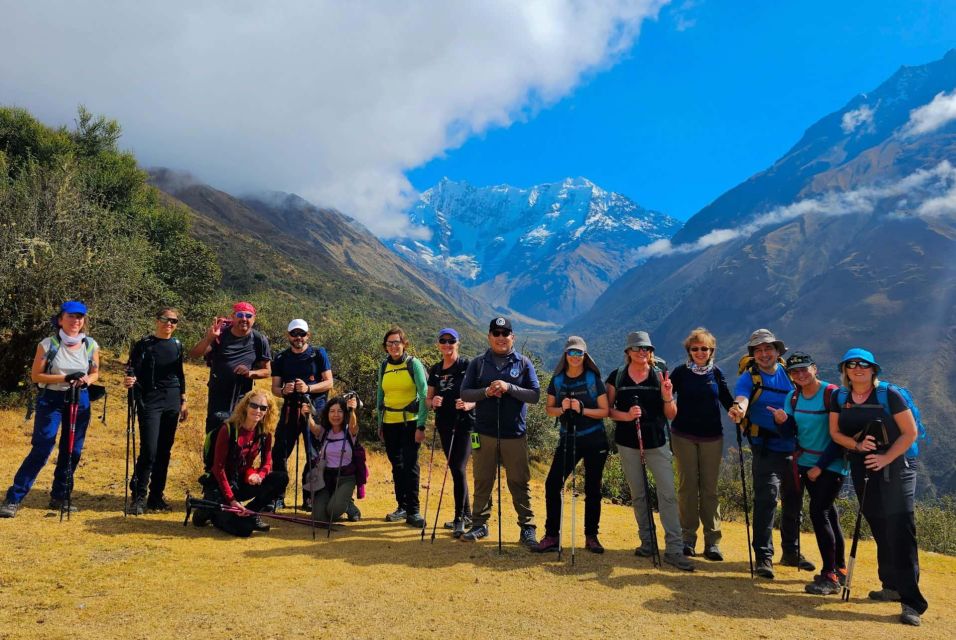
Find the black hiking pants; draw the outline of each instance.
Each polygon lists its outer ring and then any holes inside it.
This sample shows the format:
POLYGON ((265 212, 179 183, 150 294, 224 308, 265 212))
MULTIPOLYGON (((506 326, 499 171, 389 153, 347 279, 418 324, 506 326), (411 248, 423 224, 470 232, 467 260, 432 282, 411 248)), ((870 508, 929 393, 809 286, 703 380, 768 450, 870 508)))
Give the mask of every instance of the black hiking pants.
POLYGON ((273 466, 274 470, 288 474, 288 458, 295 454, 295 449, 298 439, 302 438, 306 453, 304 466, 301 472, 301 484, 305 483, 308 472, 317 453, 313 445, 311 434, 308 430, 306 418, 300 417, 297 411, 300 405, 293 401, 286 400, 280 411, 280 417, 277 425, 272 452, 273 466))
POLYGON ((598 535, 601 512, 601 483, 609 447, 606 431, 601 429, 593 433, 578 437, 562 436, 556 449, 551 467, 545 483, 546 499, 546 512, 545 535, 555 537, 559 534, 562 504, 561 489, 565 481, 580 460, 584 460, 584 484, 585 492, 584 535, 598 535))
POLYGON ((471 453, 470 430, 456 427, 439 427, 438 431, 442 446, 453 481, 453 488, 455 507, 455 520, 463 516, 472 517, 466 470, 471 453), (454 432, 454 442, 451 441, 454 432))
POLYGON ((803 497, 803 491, 792 453, 775 452, 759 447, 754 452, 752 462, 754 503, 753 524, 753 548, 757 559, 773 559, 774 551, 772 536, 774 520, 776 514, 778 501, 782 503, 780 524, 782 552, 788 555, 798 553, 798 539, 803 497))
POLYGON ((134 499, 146 496, 148 487, 150 497, 156 500, 162 498, 166 484, 171 452, 179 422, 181 390, 177 388, 157 389, 143 393, 137 403, 140 443, 139 453, 135 466, 134 477, 130 479, 130 490, 134 499))
POLYGON ((814 482, 807 477, 808 467, 800 467, 801 478, 809 496, 809 512, 822 562, 821 574, 830 573, 845 567, 845 540, 840 524, 839 513, 834 503, 844 484, 844 476, 824 468, 814 482))
POLYGON ((420 506, 419 497, 420 472, 419 459, 420 444, 415 441, 415 434, 417 430, 417 422, 413 420, 402 423, 385 423, 382 428, 387 456, 391 464, 395 496, 398 507, 405 510, 408 516, 418 514, 420 506))
MULTIPOLYGON (((252 499, 244 506, 251 511, 261 511, 273 503, 275 499, 283 495, 288 482, 288 475, 282 472, 273 471, 264 478, 260 485, 251 485, 244 483, 232 486, 234 497, 239 503, 252 499)), ((241 516, 231 513, 216 511, 210 511, 210 518, 215 527, 232 535, 243 537, 249 537, 253 530, 254 516, 241 516)), ((224 503, 224 497, 217 487, 204 493, 204 499, 224 503)))

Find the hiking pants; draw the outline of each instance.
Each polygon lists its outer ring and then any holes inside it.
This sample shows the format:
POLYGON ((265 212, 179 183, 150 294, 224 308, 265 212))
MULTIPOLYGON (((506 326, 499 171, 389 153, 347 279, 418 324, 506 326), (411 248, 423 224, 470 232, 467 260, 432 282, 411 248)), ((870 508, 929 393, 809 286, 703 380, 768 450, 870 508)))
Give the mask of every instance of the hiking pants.
POLYGON ((801 478, 809 496, 809 511, 822 561, 821 574, 833 573, 839 568, 845 568, 845 542, 839 519, 839 513, 834 503, 843 486, 845 477, 838 473, 824 469, 814 482, 807 477, 808 467, 800 467, 801 478))
POLYGON ((179 421, 181 389, 177 388, 157 389, 144 393, 136 403, 139 423, 140 448, 135 467, 134 477, 130 479, 130 490, 134 499, 146 496, 148 487, 150 496, 156 499, 162 498, 166 483, 171 451, 179 421))
POLYGON ((234 406, 242 396, 253 388, 253 380, 243 377, 233 376, 233 382, 223 383, 217 382, 214 386, 211 379, 208 389, 207 413, 205 427, 205 433, 207 434, 218 429, 225 420, 220 414, 224 414, 228 417, 234 406))
POLYGON ((297 403, 286 400, 280 411, 280 417, 276 429, 272 452, 273 468, 288 474, 288 459, 295 454, 298 440, 301 436, 306 455, 304 466, 301 472, 301 483, 305 484, 308 473, 311 469, 313 460, 318 453, 314 448, 312 438, 307 426, 307 420, 296 413, 297 403))
POLYGON ((438 430, 442 446, 453 481, 453 488, 455 508, 455 519, 471 516, 471 507, 466 472, 467 465, 471 454, 470 431, 466 429, 454 428, 439 428, 438 430), (451 441, 454 432, 454 442, 451 441))
MULTIPOLYGON (((645 457, 649 474, 653 477, 656 488, 658 507, 661 522, 665 535, 665 553, 682 553, 681 529, 674 480, 674 472, 671 461, 672 455, 667 445, 645 450, 645 457)), ((618 444, 618 449, 622 468, 632 496, 632 506, 638 526, 638 533, 641 546, 651 547, 651 532, 648 517, 648 499, 645 495, 643 476, 639 448, 632 448, 618 444)))
POLYGON ((79 463, 91 414, 88 391, 84 389, 79 392, 79 408, 75 427, 72 457, 68 451, 69 443, 69 429, 65 401, 67 392, 63 391, 43 390, 36 401, 34 427, 31 439, 31 449, 14 476, 13 484, 7 489, 6 500, 12 503, 19 504, 31 489, 39 473, 45 465, 56 443, 57 432, 62 422, 58 452, 51 492, 52 499, 64 500, 72 486, 68 487, 68 477, 67 463, 70 459, 70 467, 74 472, 79 463))
MULTIPOLYGON (((517 522, 520 527, 535 526, 530 493, 530 468, 528 458, 527 436, 516 438, 500 438, 501 464, 505 471, 507 484, 518 519, 517 522)), ((472 450, 474 483, 473 516, 473 526, 486 525, 492 513, 492 495, 497 475, 496 437, 479 434, 480 448, 472 450)))
MULTIPOLYGON (((261 511, 283 494, 288 483, 288 477, 285 473, 273 471, 265 477, 260 485, 250 485, 242 482, 238 486, 233 485, 234 498, 241 503, 251 499, 245 506, 252 511, 261 511)), ((251 536, 254 517, 250 516, 241 516, 231 513, 210 510, 210 517, 215 527, 233 535, 244 537, 251 536)), ((205 495, 206 499, 218 502, 225 502, 221 492, 217 488, 205 495)))
MULTIPOLYGON (((922 615, 929 605, 919 590, 919 565, 914 510, 914 501, 916 481, 914 461, 901 456, 883 470, 872 474, 868 483, 863 512, 877 545, 878 574, 883 588, 892 589, 900 594, 902 604, 910 606, 922 615)), ((864 482, 863 455, 850 455, 851 474, 858 499, 861 498, 864 482)))
POLYGON ((553 461, 545 483, 546 497, 546 509, 545 536, 558 537, 562 518, 562 488, 567 478, 580 460, 584 459, 584 486, 585 490, 584 531, 585 536, 598 534, 601 511, 601 483, 609 446, 605 430, 601 429, 596 432, 579 437, 562 436, 555 451, 553 461))
POLYGON ((753 530, 753 548, 757 560, 774 558, 772 535, 778 500, 783 504, 780 525, 782 550, 785 555, 798 554, 799 545, 798 539, 803 497, 803 491, 798 472, 793 460, 793 454, 759 449, 754 451, 752 462, 753 489, 754 497, 753 530))
POLYGON ((326 469, 325 474, 326 486, 320 491, 315 494, 315 500, 313 505, 312 518, 320 521, 331 522, 344 514, 351 503, 356 485, 354 466, 352 466, 351 475, 341 475, 336 485, 336 469, 326 469))
POLYGON ((420 474, 419 457, 420 444, 415 441, 415 436, 417 429, 417 423, 414 419, 403 423, 383 423, 382 428, 387 455, 392 467, 392 475, 396 500, 398 507, 405 510, 408 517, 418 513, 420 508, 419 495, 420 474))
POLYGON ((696 547, 698 526, 702 524, 705 548, 714 545, 719 545, 722 536, 720 527, 721 519, 717 487, 722 458, 722 440, 706 441, 697 441, 672 433, 671 443, 677 469, 677 496, 683 544, 692 547, 696 547))

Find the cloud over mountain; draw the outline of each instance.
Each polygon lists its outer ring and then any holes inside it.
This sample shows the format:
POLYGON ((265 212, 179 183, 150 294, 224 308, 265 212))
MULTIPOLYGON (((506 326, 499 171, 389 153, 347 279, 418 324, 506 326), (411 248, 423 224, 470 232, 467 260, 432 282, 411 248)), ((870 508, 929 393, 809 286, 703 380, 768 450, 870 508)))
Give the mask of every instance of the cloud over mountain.
POLYGON ((121 120, 127 130, 123 140, 147 165, 188 166, 204 180, 229 190, 265 188, 293 191, 321 204, 340 208, 381 234, 402 234, 408 224, 402 212, 416 194, 403 173, 455 147, 470 136, 521 119, 567 94, 589 73, 607 66, 632 45, 644 17, 655 17, 667 0, 544 0, 516 3, 504 0, 393 3, 292 1, 280 3, 226 2, 113 3, 99 2, 5 3, 0 26, 0 94, 4 102, 26 107, 51 123, 69 123, 78 103, 121 120))

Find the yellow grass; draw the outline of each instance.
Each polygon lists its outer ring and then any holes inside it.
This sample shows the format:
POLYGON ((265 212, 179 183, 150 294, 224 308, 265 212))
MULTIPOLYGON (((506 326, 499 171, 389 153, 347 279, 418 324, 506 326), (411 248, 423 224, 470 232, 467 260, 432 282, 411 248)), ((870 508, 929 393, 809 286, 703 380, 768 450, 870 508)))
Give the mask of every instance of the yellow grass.
MULTIPOLYGON (((242 541, 213 530, 182 526, 184 490, 194 487, 203 410, 195 402, 201 394, 198 368, 190 370, 194 414, 176 442, 168 494, 177 509, 173 514, 123 518, 122 514, 125 435, 125 397, 118 389, 111 398, 108 425, 94 421, 76 478, 75 503, 82 511, 63 523, 45 509, 52 473, 51 460, 15 520, 0 520, 0 638, 296 638, 300 637, 589 638, 705 637, 776 638, 857 637, 950 638, 956 618, 956 558, 922 553, 922 585, 931 605, 920 630, 898 625, 899 604, 868 603, 864 594, 877 586, 873 544, 861 543, 852 602, 803 594, 808 574, 780 567, 775 582, 749 580, 743 527, 730 523, 724 524, 725 563, 699 562, 696 574, 653 569, 649 560, 634 557, 635 527, 630 508, 604 504, 601 538, 608 551, 601 557, 582 552, 583 499, 579 499, 576 565, 529 553, 517 545, 518 530, 506 490, 504 494, 504 554, 497 555, 495 518, 491 537, 477 544, 456 543, 440 528, 434 545, 403 525, 385 523, 381 517, 394 507, 387 460, 372 455, 369 497, 359 503, 366 519, 313 541, 308 527, 273 522, 273 531, 242 541)), ((0 411, 0 482, 5 488, 26 452, 31 426, 22 422, 22 412, 0 411)), ((545 509, 541 481, 534 485, 534 505, 541 528, 545 509)), ((436 463, 429 520, 431 526, 443 467, 436 463)), ((801 540, 806 554, 818 561, 812 535, 801 540)), ((450 518, 452 498, 447 490, 440 521, 450 518)), ((116 372, 107 377, 116 389, 116 372)))

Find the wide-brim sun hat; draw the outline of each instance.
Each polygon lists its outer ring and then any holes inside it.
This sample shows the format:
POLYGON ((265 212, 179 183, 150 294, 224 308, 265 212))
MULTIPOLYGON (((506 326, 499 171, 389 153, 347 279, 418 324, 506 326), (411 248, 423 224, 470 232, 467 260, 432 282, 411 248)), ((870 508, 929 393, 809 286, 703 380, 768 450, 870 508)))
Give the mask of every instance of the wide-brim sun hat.
POLYGON ((760 345, 769 343, 774 345, 778 352, 778 356, 788 351, 783 341, 778 339, 770 330, 761 328, 752 333, 747 344, 748 353, 752 356, 756 347, 760 345))
POLYGON ((628 334, 624 351, 626 352, 634 348, 643 347, 651 349, 653 351, 654 347, 648 332, 644 331, 635 331, 628 334))
POLYGON ((843 356, 840 361, 838 366, 841 371, 844 369, 844 365, 849 361, 854 360, 864 361, 870 363, 878 374, 880 372, 881 368, 871 351, 861 348, 850 348, 843 356))

